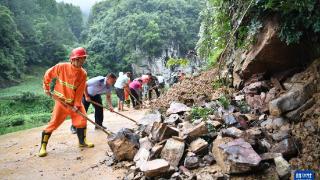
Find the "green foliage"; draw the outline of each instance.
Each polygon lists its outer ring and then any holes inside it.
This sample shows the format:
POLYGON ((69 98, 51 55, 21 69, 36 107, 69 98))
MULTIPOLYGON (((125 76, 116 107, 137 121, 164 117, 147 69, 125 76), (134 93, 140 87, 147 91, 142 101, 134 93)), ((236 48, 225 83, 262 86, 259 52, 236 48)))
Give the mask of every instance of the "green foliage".
POLYGON ((1 24, 0 29, 1 34, 0 39, 0 81, 1 85, 7 81, 13 81, 16 79, 20 78, 24 69, 24 51, 19 42, 22 38, 22 36, 18 29, 16 24, 13 18, 13 14, 7 7, 0 5, 0 20, 1 24))
POLYGON ((197 43, 197 50, 199 55, 203 58, 209 58, 210 56, 210 61, 213 66, 220 54, 223 50, 227 42, 227 40, 230 34, 231 28, 231 19, 230 15, 229 8, 232 3, 228 1, 224 0, 212 0, 207 3, 207 7, 201 11, 201 17, 202 20, 199 33, 199 39, 197 43))
POLYGON ((189 63, 190 62, 186 59, 182 58, 176 58, 178 59, 174 58, 169 58, 166 64, 167 67, 170 68, 173 66, 179 66, 186 67, 189 63))
POLYGON ((182 55, 186 53, 188 49, 193 49, 196 41, 199 24, 198 16, 204 4, 203 1, 191 0, 192 1, 180 0, 132 0, 120 1, 106 0, 98 3, 94 6, 88 20, 89 28, 83 32, 83 36, 87 38, 87 44, 90 56, 87 65, 88 73, 94 76, 100 73, 131 70, 131 63, 138 63, 143 59, 151 59, 160 55, 166 49, 173 45, 180 50, 182 55))
POLYGON ((193 118, 194 120, 197 119, 204 118, 202 119, 207 120, 209 115, 214 113, 214 110, 212 109, 200 107, 193 107, 191 111, 192 120, 193 118))
POLYGON ((30 128, 40 126, 45 124, 49 121, 51 117, 51 113, 38 113, 34 114, 29 114, 25 115, 19 114, 21 115, 15 115, 1 116, 0 119, 0 135, 16 131, 30 128))
POLYGON ((38 65, 44 66, 48 65, 52 65, 66 58, 68 54, 66 50, 68 46, 72 46, 77 42, 83 28, 82 14, 79 7, 75 7, 70 4, 58 3, 54 0, 0 0, 0 29, 1 33, 0 42, 0 67, 2 70, 0 73, 0 81, 2 88, 4 83, 9 84, 13 81, 19 82, 19 78, 23 75, 26 70, 25 66, 38 65))
POLYGON ((220 79, 217 80, 213 82, 212 81, 212 86, 214 90, 215 90, 222 87, 223 85, 224 87, 224 84, 222 80, 220 79))
POLYGON ((257 0, 259 1, 243 0, 230 1, 226 0, 208 0, 207 6, 201 13, 201 18, 202 20, 199 34, 200 38, 197 44, 197 50, 199 55, 209 61, 209 64, 213 64, 210 62, 215 62, 226 45, 227 40, 230 39, 232 44, 237 48, 246 49, 256 42, 255 35, 261 30, 263 21, 269 17, 276 16, 279 23, 279 29, 278 34, 281 40, 289 44, 299 43, 302 37, 307 36, 305 35, 311 36, 314 41, 319 41, 320 35, 320 2, 313 0, 257 0), (246 13, 242 22, 240 22, 241 19, 250 2, 253 2, 251 8, 246 13), (231 38, 232 31, 235 31, 234 36, 231 38), (240 26, 236 29, 239 24, 240 26))
POLYGON ((226 95, 222 95, 218 100, 219 103, 226 109, 230 106, 231 102, 230 98, 226 95))

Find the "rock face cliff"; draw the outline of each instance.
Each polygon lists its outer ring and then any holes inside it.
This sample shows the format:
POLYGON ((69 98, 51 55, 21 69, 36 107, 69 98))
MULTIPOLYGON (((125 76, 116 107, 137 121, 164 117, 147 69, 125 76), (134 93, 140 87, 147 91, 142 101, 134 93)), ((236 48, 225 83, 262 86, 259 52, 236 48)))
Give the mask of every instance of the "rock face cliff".
MULTIPOLYGON (((163 50, 161 55, 157 57, 150 57, 142 56, 142 58, 137 63, 133 63, 132 66, 133 73, 137 75, 141 75, 150 72, 155 75, 160 74, 158 75, 163 75, 166 81, 168 81, 171 77, 172 73, 176 72, 180 70, 186 73, 191 74, 198 71, 203 64, 204 62, 199 59, 196 55, 192 53, 193 51, 190 53, 184 54, 180 52, 179 47, 174 45, 174 43, 172 43, 172 45, 168 48, 163 50), (186 67, 180 66, 175 66, 170 68, 166 66, 166 64, 169 58, 180 58, 178 57, 183 57, 187 59, 189 63, 186 67)), ((137 53, 142 55, 142 53, 138 51, 137 53)))

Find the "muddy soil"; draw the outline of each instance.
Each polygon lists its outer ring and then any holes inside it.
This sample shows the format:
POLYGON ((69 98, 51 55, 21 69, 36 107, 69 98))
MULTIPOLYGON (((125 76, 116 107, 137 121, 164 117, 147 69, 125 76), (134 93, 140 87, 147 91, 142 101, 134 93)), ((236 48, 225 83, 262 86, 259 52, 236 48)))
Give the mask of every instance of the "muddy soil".
MULTIPOLYGON (((41 131, 45 127, 40 127, 4 135, 0 137, 0 175, 1 179, 90 179, 106 179, 110 180, 115 179, 122 179, 127 171, 125 168, 116 169, 108 166, 104 163, 107 151, 111 152, 111 151, 107 144, 107 138, 106 134, 99 130, 95 130, 93 125, 89 121, 87 138, 96 145, 93 149, 87 149, 79 148, 77 136, 72 134, 69 129, 71 124, 71 120, 66 120, 52 135, 49 141, 47 149, 48 153, 48 157, 40 158, 36 155, 39 149, 41 131)), ((132 122, 118 115, 105 111, 104 125, 108 127, 111 131, 116 132, 123 127, 132 128, 135 126, 132 122)), ((146 110, 131 110, 131 109, 122 113, 137 120, 145 114, 146 110)), ((93 115, 89 115, 92 119, 93 115)))

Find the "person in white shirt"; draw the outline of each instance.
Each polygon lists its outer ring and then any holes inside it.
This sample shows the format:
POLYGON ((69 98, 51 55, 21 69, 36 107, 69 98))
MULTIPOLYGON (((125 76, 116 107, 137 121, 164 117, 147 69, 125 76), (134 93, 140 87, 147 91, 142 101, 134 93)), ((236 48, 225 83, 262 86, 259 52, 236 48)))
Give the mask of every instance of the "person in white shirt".
POLYGON ((124 95, 124 90, 125 88, 129 88, 129 82, 131 75, 131 74, 132 73, 128 72, 123 75, 119 77, 118 78, 115 84, 114 83, 115 90, 119 100, 118 101, 118 109, 119 111, 123 111, 123 106, 125 98, 124 95))

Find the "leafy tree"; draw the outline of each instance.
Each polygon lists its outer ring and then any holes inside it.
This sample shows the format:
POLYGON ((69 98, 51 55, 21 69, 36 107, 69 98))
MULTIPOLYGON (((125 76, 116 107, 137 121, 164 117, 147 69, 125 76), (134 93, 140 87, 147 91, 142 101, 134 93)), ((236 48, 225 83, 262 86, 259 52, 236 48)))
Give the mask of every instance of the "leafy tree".
POLYGON ((24 50, 20 45, 19 41, 22 37, 21 33, 18 31, 17 26, 13 19, 11 11, 7 7, 0 5, 0 20, 1 24, 0 29, 1 36, 0 37, 0 70, 1 68, 0 76, 0 80, 1 84, 7 81, 14 81, 18 80, 21 76, 24 69, 24 50))
POLYGON ((107 0, 99 3, 94 6, 88 20, 89 28, 85 31, 84 35, 87 39, 87 44, 90 55, 90 59, 87 64, 90 74, 95 75, 106 71, 123 71, 130 70, 131 63, 138 63, 143 58, 151 59, 160 55, 166 49, 173 45, 180 50, 180 56, 186 54, 188 49, 194 49, 197 38, 199 23, 198 15, 204 5, 204 1, 188 0, 133 0, 119 1, 107 0))

